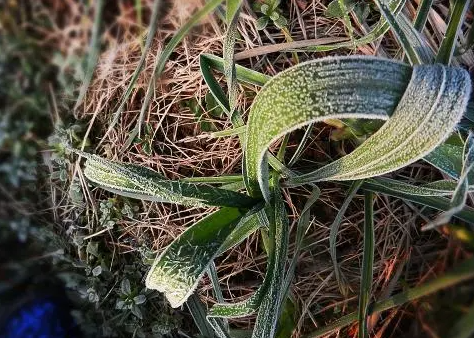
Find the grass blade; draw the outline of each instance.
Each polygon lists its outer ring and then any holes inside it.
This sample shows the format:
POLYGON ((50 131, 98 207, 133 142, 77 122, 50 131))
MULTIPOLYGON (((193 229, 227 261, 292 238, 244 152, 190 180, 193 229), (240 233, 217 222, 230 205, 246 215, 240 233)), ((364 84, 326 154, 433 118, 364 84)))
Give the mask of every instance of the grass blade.
MULTIPOLYGON (((421 196, 398 191, 397 189, 392 189, 383 185, 378 184, 374 184, 370 181, 372 180, 368 180, 361 185, 361 189, 385 194, 390 196, 399 198, 403 200, 407 200, 413 202, 426 206, 439 210, 444 211, 448 211, 451 207, 449 199, 437 196, 421 196)), ((462 211, 461 211, 456 214, 456 218, 463 220, 470 223, 474 223, 474 209, 470 207, 465 206, 462 211)))
POLYGON ((234 47, 237 36, 237 25, 240 12, 241 0, 226 0, 227 6, 226 19, 228 26, 224 41, 223 51, 224 61, 224 74, 227 79, 229 107, 228 116, 234 127, 240 127, 244 125, 244 121, 239 113, 234 114, 236 107, 238 95, 238 90, 236 78, 236 69, 234 59, 234 47))
POLYGON ((375 0, 375 2, 379 8, 382 14, 391 27, 394 34, 395 35, 405 51, 409 60, 411 65, 421 64, 421 58, 417 51, 413 46, 411 42, 404 29, 403 30, 396 18, 392 13, 390 9, 384 2, 379 0, 375 0))
POLYGON ((84 171, 86 178, 94 184, 106 190, 128 197, 166 203, 173 203, 191 206, 224 206, 245 208, 249 208, 255 205, 258 201, 243 194, 202 184, 195 184, 187 182, 168 180, 154 171, 148 168, 136 165, 123 163, 104 159, 98 156, 76 151, 82 156, 87 158, 84 171))
MULTIPOLYGON (((474 278, 474 259, 470 259, 461 263, 449 272, 444 275, 422 285, 409 289, 382 301, 376 302, 369 312, 369 314, 377 313, 388 310, 414 300, 452 286, 467 280, 474 278)), ((334 323, 320 329, 304 337, 305 338, 314 338, 326 335, 331 332, 342 328, 351 324, 358 320, 358 312, 353 312, 335 321, 334 323)))
POLYGON ((146 278, 146 287, 150 289, 154 289, 164 293, 172 307, 176 308, 182 305, 194 291, 199 281, 213 260, 217 255, 222 244, 236 226, 243 214, 237 208, 222 208, 199 221, 185 231, 164 250, 158 257, 153 264, 146 278))
POLYGON ((434 0, 421 0, 420 4, 419 4, 417 13, 414 24, 414 28, 418 31, 421 32, 423 29, 425 27, 429 12, 434 2, 434 0))
POLYGON ((87 61, 85 76, 83 80, 80 88, 79 93, 74 109, 75 110, 79 107, 83 100, 86 94, 93 77, 94 72, 99 58, 100 50, 100 46, 101 26, 103 10, 105 1, 103 0, 98 0, 94 3, 96 4, 94 21, 92 30, 91 41, 87 61))
POLYGON ((456 43, 459 33, 464 22, 465 17, 471 1, 463 0, 455 0, 454 4, 454 8, 452 8, 450 18, 446 32, 443 39, 436 58, 436 62, 446 64, 450 64, 456 47, 456 43))
POLYGON ((281 307, 284 300, 281 286, 284 280, 284 270, 287 256, 288 244, 288 219, 280 190, 277 184, 274 190, 274 199, 272 203, 271 209, 274 213, 273 219, 270 223, 269 239, 270 237, 269 263, 271 274, 270 284, 268 291, 264 294, 257 317, 254 329, 252 334, 252 338, 273 338, 276 333, 278 319, 281 312, 281 307))
POLYGON ((186 304, 193 318, 193 320, 202 335, 207 338, 211 338, 214 337, 214 333, 213 329, 206 319, 206 310, 205 306, 200 299, 198 295, 191 295, 187 301, 186 304))
POLYGON ((346 198, 343 203, 343 204, 339 209, 335 219, 330 228, 329 243, 331 259, 334 267, 335 274, 341 293, 345 297, 347 297, 348 293, 347 287, 345 285, 344 278, 341 270, 337 260, 336 243, 340 225, 348 207, 364 180, 359 180, 352 183, 348 191, 346 198))
POLYGON ((358 313, 359 327, 359 338, 368 338, 368 332, 367 322, 368 316, 368 308, 370 300, 373 275, 373 271, 375 240, 373 214, 373 192, 364 192, 364 233, 363 231, 364 238, 363 263, 361 277, 361 283, 359 297, 359 309, 358 313))
POLYGON ((314 204, 319 198, 320 194, 320 190, 318 187, 314 187, 312 192, 305 204, 298 220, 297 227, 297 232, 296 236, 294 254, 289 266, 288 270, 283 286, 283 300, 288 296, 291 283, 294 277, 294 274, 299 257, 302 247, 304 237, 309 228, 310 224, 310 214, 311 208, 314 204))

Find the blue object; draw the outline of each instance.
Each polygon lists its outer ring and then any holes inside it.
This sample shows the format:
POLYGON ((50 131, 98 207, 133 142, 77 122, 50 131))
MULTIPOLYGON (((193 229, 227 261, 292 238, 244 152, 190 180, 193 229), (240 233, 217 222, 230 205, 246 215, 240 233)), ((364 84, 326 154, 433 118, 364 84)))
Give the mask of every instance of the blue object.
POLYGON ((0 333, 0 338, 70 338, 75 335, 67 334, 72 331, 75 325, 69 313, 69 309, 60 308, 62 306, 51 299, 46 298, 44 299, 37 299, 22 306, 9 316, 4 327, 4 331, 0 333))

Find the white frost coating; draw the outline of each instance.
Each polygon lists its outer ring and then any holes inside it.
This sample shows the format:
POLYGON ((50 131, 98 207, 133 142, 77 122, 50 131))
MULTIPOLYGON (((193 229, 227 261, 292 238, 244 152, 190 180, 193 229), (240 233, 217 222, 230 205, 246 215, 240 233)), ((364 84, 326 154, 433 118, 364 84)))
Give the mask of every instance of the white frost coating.
POLYGON ((306 62, 285 71, 270 80, 256 97, 249 116, 248 129, 246 144, 246 167, 249 178, 255 182, 250 184, 250 193, 258 194, 255 183, 261 187, 264 197, 268 199, 268 194, 265 177, 266 165, 261 165, 265 151, 270 143, 279 137, 306 124, 322 121, 328 118, 372 118, 385 120, 395 108, 396 103, 401 96, 408 81, 407 76, 410 72, 410 68, 402 63, 373 57, 351 56, 353 57, 325 58, 306 62), (381 80, 384 85, 379 85, 381 80))
POLYGON ((155 260, 146 277, 145 284, 147 288, 157 290, 164 293, 171 306, 175 308, 181 306, 189 297, 194 291, 209 265, 219 252, 222 245, 231 232, 236 226, 237 220, 243 215, 235 208, 223 208, 199 221, 184 232, 165 249, 155 260))
POLYGON ((346 118, 350 117, 386 119, 398 103, 397 108, 392 118, 382 128, 351 154, 314 172, 290 179, 289 186, 323 180, 351 180, 377 176, 403 167, 425 156, 449 136, 465 110, 470 92, 470 80, 467 72, 459 68, 446 67, 441 65, 421 66, 415 68, 410 83, 406 77, 409 71, 406 66, 377 58, 353 57, 343 57, 324 62, 312 61, 289 69, 270 80, 257 96, 250 112, 246 145, 246 168, 250 183, 249 191, 256 195, 259 189, 268 200, 267 166, 264 154, 269 145, 279 137, 304 125, 330 118, 346 118))

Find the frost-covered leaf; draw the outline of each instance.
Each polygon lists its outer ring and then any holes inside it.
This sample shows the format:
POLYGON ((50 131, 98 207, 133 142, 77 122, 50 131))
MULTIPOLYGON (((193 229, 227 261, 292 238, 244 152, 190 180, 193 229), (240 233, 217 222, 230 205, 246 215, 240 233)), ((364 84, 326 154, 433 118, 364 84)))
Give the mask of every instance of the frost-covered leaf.
POLYGON ((163 251, 155 261, 146 278, 146 287, 163 292, 173 307, 177 307, 184 303, 194 290, 199 280, 207 270, 213 259, 228 249, 238 244, 260 226, 255 224, 255 219, 260 217, 260 210, 258 206, 245 213, 237 208, 222 208, 199 221, 184 232, 163 251))
POLYGON ((436 219, 423 228, 425 230, 431 229, 446 223, 457 213, 463 209, 466 204, 470 184, 469 179, 469 175, 472 171, 474 167, 474 134, 470 132, 464 146, 464 155, 461 175, 457 183, 457 185, 453 193, 450 204, 450 209, 442 214, 436 219))
POLYGON ((249 208, 256 204, 257 201, 243 194, 227 190, 217 188, 203 184, 195 184, 187 182, 168 180, 156 172, 146 167, 118 162, 104 159, 98 156, 76 151, 82 156, 87 157, 84 173, 87 179, 96 185, 109 191, 125 196, 133 198, 169 203, 173 203, 192 206, 202 206, 206 205, 215 206, 225 206, 249 208))
POLYGON ((380 129, 353 152, 315 171, 290 178, 289 185, 299 185, 312 182, 334 180, 357 180, 381 175, 401 168, 429 154, 449 136, 465 110, 471 89, 469 75, 463 69, 438 65, 430 65, 410 67, 401 63, 373 57, 336 57, 310 61, 291 68, 281 73, 268 82, 257 96, 251 108, 248 124, 245 158, 245 167, 248 177, 247 187, 250 194, 257 197, 262 192, 265 198, 269 200, 267 160, 265 154, 268 147, 281 136, 305 125, 331 118, 360 118, 385 120, 392 116, 380 129))

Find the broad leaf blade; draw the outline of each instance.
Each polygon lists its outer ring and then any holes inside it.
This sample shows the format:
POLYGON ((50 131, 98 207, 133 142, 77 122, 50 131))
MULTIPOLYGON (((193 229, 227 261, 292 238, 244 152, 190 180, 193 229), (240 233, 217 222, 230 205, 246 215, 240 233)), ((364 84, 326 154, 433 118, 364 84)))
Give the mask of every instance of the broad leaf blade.
POLYGON ((256 204, 257 201, 243 194, 202 184, 195 184, 187 182, 168 180, 149 168, 131 164, 122 163, 101 158, 95 155, 79 152, 83 156, 87 158, 85 166, 84 174, 88 180, 100 187, 118 194, 133 198, 169 203, 173 203, 191 206, 223 206, 249 208, 256 204))
POLYGON ((410 69, 401 64, 382 59, 354 57, 320 59, 296 66, 276 76, 263 88, 254 101, 249 117, 246 147, 246 169, 249 179, 247 185, 250 195, 259 195, 259 185, 264 196, 268 200, 268 184, 265 152, 269 145, 281 136, 303 125, 327 119, 348 117, 385 119, 394 112, 392 118, 377 132, 352 153, 318 170, 290 179, 289 184, 295 185, 328 180, 356 180, 381 175, 403 167, 425 156, 446 139, 462 116, 470 94, 470 80, 466 72, 459 68, 449 68, 438 65, 414 67, 409 83, 410 69))
POLYGON ((167 247, 155 261, 146 278, 146 286, 150 289, 155 289, 164 293, 172 307, 178 307, 183 304, 195 289, 199 281, 213 260, 217 255, 221 246, 237 224, 239 220, 243 215, 237 208, 222 208, 199 221, 189 228, 167 247))

